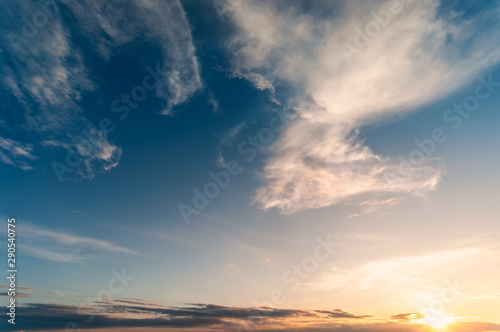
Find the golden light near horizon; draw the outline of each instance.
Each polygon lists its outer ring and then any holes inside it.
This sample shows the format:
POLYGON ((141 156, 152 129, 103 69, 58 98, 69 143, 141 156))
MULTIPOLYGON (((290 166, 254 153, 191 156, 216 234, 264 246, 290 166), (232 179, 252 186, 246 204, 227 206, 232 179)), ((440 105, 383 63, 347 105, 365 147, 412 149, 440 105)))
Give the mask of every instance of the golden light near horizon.
POLYGON ((315 0, 283 1, 202 0, 146 1, 5 0, 0 9, 0 209, 0 247, 3 272, 0 293, 7 314, 0 314, 4 332, 67 332, 269 332, 500 332, 500 211, 499 207, 500 131, 500 1, 423 0, 315 0))
POLYGON ((415 322, 417 322, 422 323, 428 325, 437 330, 441 330, 443 329, 449 324, 453 323, 456 319, 452 314, 439 313, 435 313, 431 314, 425 313, 423 318, 420 319, 415 322))

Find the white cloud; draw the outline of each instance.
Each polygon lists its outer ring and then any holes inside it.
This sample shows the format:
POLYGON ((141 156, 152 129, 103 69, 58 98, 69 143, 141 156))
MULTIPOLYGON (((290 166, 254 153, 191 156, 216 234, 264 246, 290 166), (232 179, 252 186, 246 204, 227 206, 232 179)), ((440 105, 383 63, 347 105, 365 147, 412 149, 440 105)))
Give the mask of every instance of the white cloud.
POLYGON ((219 104, 218 100, 217 100, 212 92, 209 92, 208 95, 208 103, 212 106, 214 114, 215 113, 219 113, 219 104))
POLYGON ((275 90, 273 83, 265 78, 263 75, 256 73, 251 73, 245 74, 238 72, 233 72, 228 76, 231 77, 242 78, 247 80, 251 82, 254 86, 256 88, 262 91, 267 90, 274 94, 275 90))
POLYGON ((13 140, 7 139, 0 137, 0 160, 6 164, 18 167, 24 170, 30 170, 33 168, 28 165, 27 161, 36 159, 36 157, 32 154, 33 150, 33 146, 30 144, 23 144, 19 142, 13 140))
POLYGON ((199 65, 189 23, 185 11, 179 1, 162 1, 158 0, 144 1, 133 1, 125 5, 119 1, 112 2, 92 1, 80 2, 82 1, 64 0, 79 20, 81 26, 94 41, 103 57, 109 58, 116 49, 131 41, 141 39, 161 48, 161 66, 162 78, 157 87, 157 96, 165 100, 165 108, 161 111, 165 114, 171 114, 173 107, 183 103, 191 96, 202 87, 199 65))
POLYGON ((73 262, 87 259, 89 256, 99 252, 135 255, 140 255, 135 251, 118 245, 110 241, 82 236, 61 231, 56 231, 40 227, 26 221, 22 221, 18 225, 18 231, 23 233, 24 243, 19 245, 20 249, 26 252, 26 254, 36 257, 59 262, 73 262))
POLYGON ((484 254, 482 250, 475 248, 465 248, 412 256, 390 258, 371 261, 355 266, 348 268, 342 268, 336 267, 332 268, 332 272, 322 274, 317 281, 307 285, 310 287, 319 289, 340 290, 345 292, 362 291, 373 288, 385 287, 409 289, 426 285, 421 281, 426 278, 431 278, 436 272, 461 266, 458 262, 474 264, 484 254))
POLYGON ((377 2, 370 6, 353 2, 325 2, 305 12, 288 4, 285 9, 276 2, 239 2, 237 6, 230 6, 226 11, 238 26, 238 32, 230 44, 234 71, 250 77, 255 72, 269 82, 284 82, 293 88, 293 96, 288 103, 294 103, 299 119, 292 123, 273 147, 275 155, 268 160, 263 177, 266 183, 257 193, 256 199, 266 209, 275 207, 286 213, 336 204, 348 197, 368 193, 422 193, 435 189, 444 173, 444 166, 441 160, 431 160, 413 169, 407 178, 394 177, 400 162, 388 156, 377 155, 357 137, 360 129, 364 126, 409 113, 417 107, 437 100, 470 81, 480 72, 500 60, 499 31, 495 18, 499 14, 499 9, 479 13, 476 17, 465 19, 455 12, 446 17, 437 15, 438 1, 406 1, 400 12, 392 16, 390 24, 369 40, 369 44, 347 60, 342 50, 344 43, 354 44, 355 26, 363 29, 373 18, 370 11, 380 12, 388 8, 388 2, 377 2), (491 22, 491 29, 485 33, 476 33, 481 22, 491 22))
MULTIPOLYGON (((87 119, 78 103, 84 93, 94 90, 95 86, 90 77, 79 49, 72 45, 70 31, 63 23, 57 11, 51 9, 51 13, 57 13, 49 16, 46 24, 38 28, 36 34, 25 42, 15 45, 6 40, 1 41, 4 52, 0 53, 0 61, 4 64, 1 69, 2 77, 1 81, 12 92, 24 109, 24 113, 14 121, 10 120, 6 124, 11 128, 22 128, 42 135, 46 138, 44 142, 31 142, 40 143, 43 147, 52 146, 74 151, 81 140, 82 130, 95 131, 93 124, 87 119), (9 62, 9 66, 4 65, 9 62)), ((116 163, 120 156, 120 149, 108 142, 104 133, 102 139, 94 148, 94 153, 82 156, 87 169, 80 172, 85 177, 91 177, 95 171, 100 171, 116 163)), ((17 15, 7 16, 8 11, 3 18, 12 23, 10 32, 14 32, 23 38, 22 29, 23 23, 17 19, 21 15, 30 19, 34 13, 46 13, 35 4, 24 1, 16 3, 17 8, 11 11, 17 15)))
POLYGON ((492 292, 494 293, 485 294, 472 297, 470 298, 475 299, 500 299, 500 292, 492 292))
MULTIPOLYGON (((18 220, 16 228, 18 232, 23 234, 23 243, 19 245, 20 249, 32 256, 54 261, 65 262, 70 262, 84 260, 95 254, 102 253, 109 253, 139 256, 141 254, 134 250, 116 244, 111 241, 83 236, 68 232, 48 229, 24 220, 18 220)), ((0 229, 0 233, 6 233, 7 228, 6 226, 8 217, 4 216, 0 216, 3 221, 0 229)))
POLYGON ((247 121, 243 121, 229 129, 228 131, 223 134, 220 140, 219 147, 227 145, 231 145, 236 137, 240 134, 241 131, 247 127, 247 121))
POLYGON ((383 205, 394 206, 400 203, 403 199, 399 197, 392 197, 394 198, 384 199, 386 200, 371 199, 360 203, 361 206, 376 206, 383 205))
POLYGON ((43 248, 39 247, 35 247, 27 245, 22 245, 19 247, 31 256, 47 260, 66 263, 68 262, 72 262, 81 260, 81 258, 73 255, 58 251, 54 250, 50 250, 43 248))
POLYGON ((57 242, 64 245, 73 246, 81 246, 93 249, 128 254, 138 254, 135 251, 122 247, 116 245, 108 241, 85 237, 63 232, 54 231, 41 228, 36 226, 24 224, 18 227, 23 231, 24 236, 40 240, 44 238, 48 239, 52 242, 57 242))
MULTIPOLYGON (((195 50, 187 17, 180 2, 145 1, 106 3, 99 1, 82 2, 67 0, 50 8, 51 13, 46 24, 38 28, 33 36, 20 43, 12 43, 7 36, 12 32, 23 38, 23 22, 18 17, 26 17, 29 22, 35 12, 45 13, 36 3, 21 1, 10 4, 0 17, 5 24, 0 27, 3 36, 0 40, 1 83, 10 90, 24 109, 24 113, 6 122, 5 126, 43 135, 43 141, 37 142, 33 139, 32 144, 78 152, 84 161, 75 173, 85 178, 92 178, 96 173, 108 171, 118 165, 122 150, 108 140, 106 133, 97 130, 81 108, 79 103, 83 95, 96 89, 97 84, 81 49, 81 44, 76 44, 74 37, 87 38, 90 44, 95 46, 99 55, 108 60, 114 55, 122 51, 125 44, 136 39, 159 49, 158 57, 145 64, 154 67, 159 61, 162 74, 159 78, 156 91, 157 95, 164 100, 163 113, 168 114, 172 112, 173 107, 184 102, 202 86, 195 50), (76 20, 63 20, 59 13, 65 8, 67 17, 74 16, 76 20), (96 133, 90 139, 85 136, 84 132, 96 133)), ((8 157, 4 155, 1 160, 9 164, 8 157)), ((32 167, 26 164, 25 169, 32 167)))

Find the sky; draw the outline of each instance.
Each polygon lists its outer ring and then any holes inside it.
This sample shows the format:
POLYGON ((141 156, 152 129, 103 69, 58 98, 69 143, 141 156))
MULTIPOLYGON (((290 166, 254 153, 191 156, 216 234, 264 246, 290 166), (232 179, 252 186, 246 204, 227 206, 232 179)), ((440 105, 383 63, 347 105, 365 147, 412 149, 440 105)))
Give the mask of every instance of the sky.
POLYGON ((0 265, 7 276, 8 219, 16 219, 16 324, 8 323, 9 279, 0 282, 1 331, 403 331, 500 332, 499 216, 500 116, 500 3, 496 1, 426 0, 356 1, 144 0, 124 1, 24 0, 1 3, 0 18, 0 244, 6 254, 0 265))

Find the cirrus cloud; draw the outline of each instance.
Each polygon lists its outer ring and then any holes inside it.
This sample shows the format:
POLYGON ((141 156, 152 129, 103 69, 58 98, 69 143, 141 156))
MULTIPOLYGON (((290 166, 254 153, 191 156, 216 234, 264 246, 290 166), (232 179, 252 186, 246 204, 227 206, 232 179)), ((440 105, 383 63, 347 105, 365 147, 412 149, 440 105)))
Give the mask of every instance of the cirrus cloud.
POLYGON ((240 2, 225 11, 237 25, 238 30, 229 46, 233 56, 233 71, 248 76, 255 72, 276 85, 291 87, 293 92, 287 103, 297 110, 298 119, 288 127, 279 141, 271 148, 274 153, 265 165, 263 177, 265 184, 257 191, 256 200, 264 209, 277 208, 284 213, 292 213, 302 210, 329 206, 356 195, 372 193, 423 193, 435 189, 445 172, 443 160, 429 159, 417 166, 404 178, 395 176, 401 163, 392 157, 374 153, 366 143, 359 139, 360 130, 364 127, 408 114, 417 108, 440 99, 470 81, 482 71, 500 60, 500 47, 497 42, 500 32, 497 21, 500 11, 498 6, 474 14, 449 11, 445 15, 439 10, 440 2, 431 0, 417 1, 399 1, 399 11, 391 16, 389 24, 368 40, 363 47, 346 59, 344 47, 348 43, 353 45, 357 27, 363 29, 369 21, 376 22, 372 15, 388 10, 391 5, 388 1, 374 2, 370 6, 353 2, 312 2, 304 12, 302 4, 281 6, 279 2, 240 2))

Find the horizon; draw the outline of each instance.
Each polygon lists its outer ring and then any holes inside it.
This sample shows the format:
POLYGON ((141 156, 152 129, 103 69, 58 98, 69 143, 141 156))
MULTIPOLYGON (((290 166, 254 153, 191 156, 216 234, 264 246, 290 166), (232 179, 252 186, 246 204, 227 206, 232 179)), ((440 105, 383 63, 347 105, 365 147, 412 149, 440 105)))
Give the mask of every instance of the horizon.
POLYGON ((500 3, 495 1, 430 0, 352 1, 151 0, 117 1, 27 0, 5 3, 1 13, 0 91, 2 95, 0 125, 0 208, 4 279, 0 286, 3 331, 328 331, 485 332, 500 331, 500 247, 499 204, 500 3))

